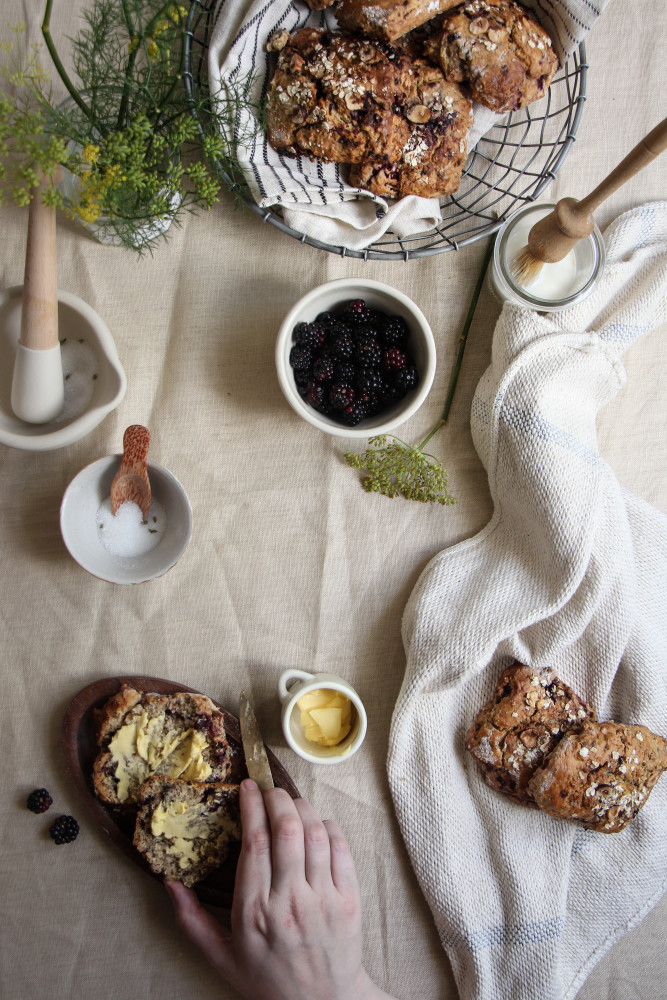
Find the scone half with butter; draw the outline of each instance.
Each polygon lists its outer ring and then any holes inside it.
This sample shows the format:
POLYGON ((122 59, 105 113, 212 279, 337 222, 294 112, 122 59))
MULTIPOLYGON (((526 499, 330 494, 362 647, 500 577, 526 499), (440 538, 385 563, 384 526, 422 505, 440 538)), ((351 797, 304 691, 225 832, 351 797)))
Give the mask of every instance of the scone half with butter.
POLYGON ((152 775, 142 785, 138 794, 138 809, 133 844, 156 875, 169 880, 178 880, 190 888, 202 881, 226 860, 230 843, 240 840, 239 785, 222 782, 208 782, 187 781, 162 775, 152 775))
POLYGON ((106 804, 131 808, 136 806, 139 790, 146 779, 155 774, 194 782, 217 783, 227 781, 231 770, 229 745, 225 731, 223 715, 210 699, 202 695, 186 692, 164 695, 138 691, 127 684, 101 708, 97 718, 98 753, 93 766, 93 782, 96 795, 106 804))

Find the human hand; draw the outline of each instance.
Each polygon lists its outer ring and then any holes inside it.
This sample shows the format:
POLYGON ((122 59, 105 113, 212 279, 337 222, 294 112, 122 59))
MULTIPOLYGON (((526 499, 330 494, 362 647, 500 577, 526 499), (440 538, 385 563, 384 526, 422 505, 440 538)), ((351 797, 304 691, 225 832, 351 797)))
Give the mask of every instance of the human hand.
POLYGON ((335 823, 321 820, 312 806, 303 799, 294 800, 282 789, 272 789, 263 796, 254 782, 245 780, 240 789, 242 840, 231 913, 231 930, 221 925, 199 902, 194 892, 177 882, 165 882, 180 926, 218 972, 245 998, 257 1000, 392 1000, 372 983, 362 965, 361 921, 359 890, 353 861, 344 835, 335 823))

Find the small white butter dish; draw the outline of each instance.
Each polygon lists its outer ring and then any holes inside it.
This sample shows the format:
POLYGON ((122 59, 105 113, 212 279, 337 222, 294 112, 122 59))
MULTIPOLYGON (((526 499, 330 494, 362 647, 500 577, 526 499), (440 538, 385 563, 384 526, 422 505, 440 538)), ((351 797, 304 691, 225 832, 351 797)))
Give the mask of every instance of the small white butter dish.
POLYGON ((362 746, 367 730, 367 714, 359 695, 344 678, 328 673, 311 673, 297 669, 288 669, 280 675, 278 687, 282 708, 281 716, 283 733, 288 744, 300 757, 312 763, 330 765, 341 763, 347 760, 362 746), (350 700, 352 707, 352 725, 349 733, 336 746, 322 746, 306 738, 297 702, 305 695, 320 689, 339 692, 350 700))

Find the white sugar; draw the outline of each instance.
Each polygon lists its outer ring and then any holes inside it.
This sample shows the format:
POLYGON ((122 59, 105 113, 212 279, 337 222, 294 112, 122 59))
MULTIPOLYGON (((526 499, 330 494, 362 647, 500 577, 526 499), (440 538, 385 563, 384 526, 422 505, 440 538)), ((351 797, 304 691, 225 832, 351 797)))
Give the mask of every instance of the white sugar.
POLYGON ((114 517, 111 511, 110 497, 102 502, 96 513, 98 539, 111 554, 124 558, 130 558, 144 555, 155 547, 161 539, 166 529, 167 521, 163 507, 153 497, 146 521, 144 520, 141 510, 137 504, 130 502, 122 503, 114 517))
POLYGON ((92 347, 83 339, 62 338, 61 343, 61 357, 64 381, 64 404, 62 410, 54 422, 59 423, 70 420, 78 416, 89 408, 96 386, 98 374, 98 364, 97 357, 92 347))

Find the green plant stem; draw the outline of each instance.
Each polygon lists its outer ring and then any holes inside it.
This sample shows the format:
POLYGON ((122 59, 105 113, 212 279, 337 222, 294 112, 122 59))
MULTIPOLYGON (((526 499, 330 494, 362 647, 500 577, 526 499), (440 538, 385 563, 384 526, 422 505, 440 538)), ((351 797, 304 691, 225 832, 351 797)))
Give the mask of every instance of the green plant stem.
MULTIPOLYGON (((127 123, 129 99, 134 67, 138 47, 129 53, 126 68, 124 85, 118 115, 117 126, 120 131, 127 123)), ((127 0, 122 0, 122 7, 130 41, 134 36, 134 28, 131 19, 127 0)))
POLYGON ((487 246, 483 260, 482 267, 475 286, 466 317, 459 339, 459 346, 442 416, 421 443, 417 446, 417 450, 421 451, 439 429, 447 422, 459 376, 462 367, 462 363, 468 335, 482 288, 495 243, 495 236, 492 236, 487 246))
POLYGON ((46 0, 46 5, 41 30, 47 48, 58 73, 63 83, 74 101, 81 109, 92 124, 96 124, 94 118, 92 111, 82 98, 74 86, 61 61, 50 32, 50 22, 53 0, 46 0))

